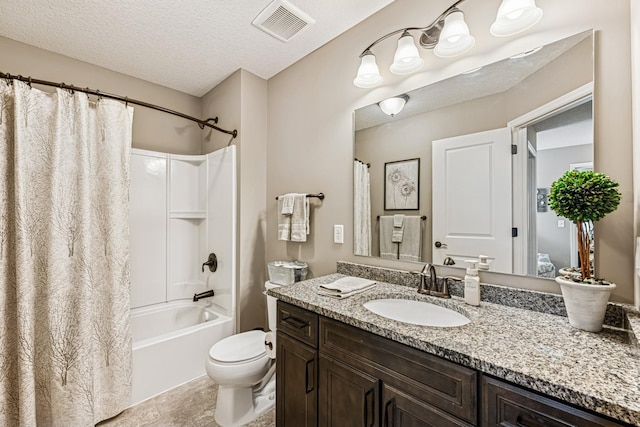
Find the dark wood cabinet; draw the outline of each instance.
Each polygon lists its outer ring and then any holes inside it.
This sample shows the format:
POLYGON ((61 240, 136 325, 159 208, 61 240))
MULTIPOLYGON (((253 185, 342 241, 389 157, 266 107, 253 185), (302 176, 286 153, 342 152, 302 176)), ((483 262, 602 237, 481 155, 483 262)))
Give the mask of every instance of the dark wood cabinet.
POLYGON ((469 427, 472 425, 448 414, 403 391, 388 385, 384 384, 382 392, 382 418, 384 427, 458 427, 462 426, 469 427))
POLYGON ((573 407, 511 384, 484 375, 481 382, 483 414, 482 419, 482 426, 525 427, 566 427, 570 426, 585 427, 608 427, 626 425, 614 421, 610 421, 604 418, 573 407))
POLYGON ((317 350, 309 346, 291 338, 282 333, 277 332, 276 371, 276 421, 278 426, 287 427, 313 427, 317 425, 317 350))
POLYGON ((627 425, 569 405, 509 383, 481 374, 474 370, 340 322, 316 314, 298 307, 279 301, 278 306, 276 406, 276 425, 290 427, 428 427, 470 426, 531 427, 603 427, 627 425))
POLYGON ((317 386, 318 358, 317 344, 318 316, 306 310, 279 301, 277 307, 276 372, 276 425, 283 427, 317 427, 317 405, 318 401, 317 386))
POLYGON ((380 384, 378 379, 355 368, 347 365, 321 353, 319 357, 319 426, 354 426, 375 427, 379 426, 380 384))

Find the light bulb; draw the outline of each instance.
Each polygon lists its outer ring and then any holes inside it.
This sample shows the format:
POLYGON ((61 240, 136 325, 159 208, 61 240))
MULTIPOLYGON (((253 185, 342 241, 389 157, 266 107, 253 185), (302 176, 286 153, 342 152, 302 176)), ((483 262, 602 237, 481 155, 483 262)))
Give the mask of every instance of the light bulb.
POLYGON ((536 7, 535 0, 503 0, 498 10, 495 22, 490 26, 490 33, 497 37, 504 37, 516 34, 526 30, 534 26, 543 17, 543 12, 540 8, 536 7))
POLYGON ((354 85, 361 88, 372 88, 377 86, 381 83, 383 79, 380 74, 376 63, 375 56, 371 51, 366 51, 362 57, 361 64, 358 70, 356 78, 352 81, 354 85))
POLYGON ((470 35, 468 27, 464 20, 464 14, 460 11, 455 11, 447 16, 444 21, 444 26, 440 35, 439 41, 434 50, 435 55, 442 58, 447 58, 457 56, 465 53, 471 49, 475 43, 475 38, 470 35))
POLYGON ((408 74, 422 68, 424 61, 419 55, 419 53, 412 36, 408 31, 404 31, 398 42, 398 46, 394 56, 394 61, 390 68, 391 72, 398 75, 408 74))

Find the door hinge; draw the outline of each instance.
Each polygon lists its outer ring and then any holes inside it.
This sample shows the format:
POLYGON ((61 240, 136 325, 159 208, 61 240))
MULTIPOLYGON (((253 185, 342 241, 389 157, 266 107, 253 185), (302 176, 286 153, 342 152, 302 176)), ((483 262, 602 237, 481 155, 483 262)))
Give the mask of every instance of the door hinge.
POLYGON ((517 145, 513 144, 511 146, 511 154, 514 155, 518 154, 518 149, 517 145))
POLYGON ((514 227, 513 229, 512 227, 512 237, 518 237, 518 228, 514 227))

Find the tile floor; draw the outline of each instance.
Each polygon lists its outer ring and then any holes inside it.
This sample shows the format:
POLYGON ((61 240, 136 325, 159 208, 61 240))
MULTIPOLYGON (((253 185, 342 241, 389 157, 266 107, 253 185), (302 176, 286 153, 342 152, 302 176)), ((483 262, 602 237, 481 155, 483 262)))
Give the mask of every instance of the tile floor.
MULTIPOLYGON (((206 427, 220 427, 214 420, 214 415, 217 392, 217 384, 206 375, 127 409, 117 416, 96 425, 100 427, 206 427)), ((250 427, 275 427, 275 409, 273 409, 246 426, 250 427)))

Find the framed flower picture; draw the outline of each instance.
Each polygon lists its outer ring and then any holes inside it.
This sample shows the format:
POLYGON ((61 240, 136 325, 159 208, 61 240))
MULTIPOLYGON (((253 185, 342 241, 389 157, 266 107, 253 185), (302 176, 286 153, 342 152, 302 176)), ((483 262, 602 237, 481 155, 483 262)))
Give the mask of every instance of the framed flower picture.
POLYGON ((419 210, 419 184, 420 162, 419 158, 404 160, 385 163, 384 171, 385 175, 384 180, 384 210, 419 210))

